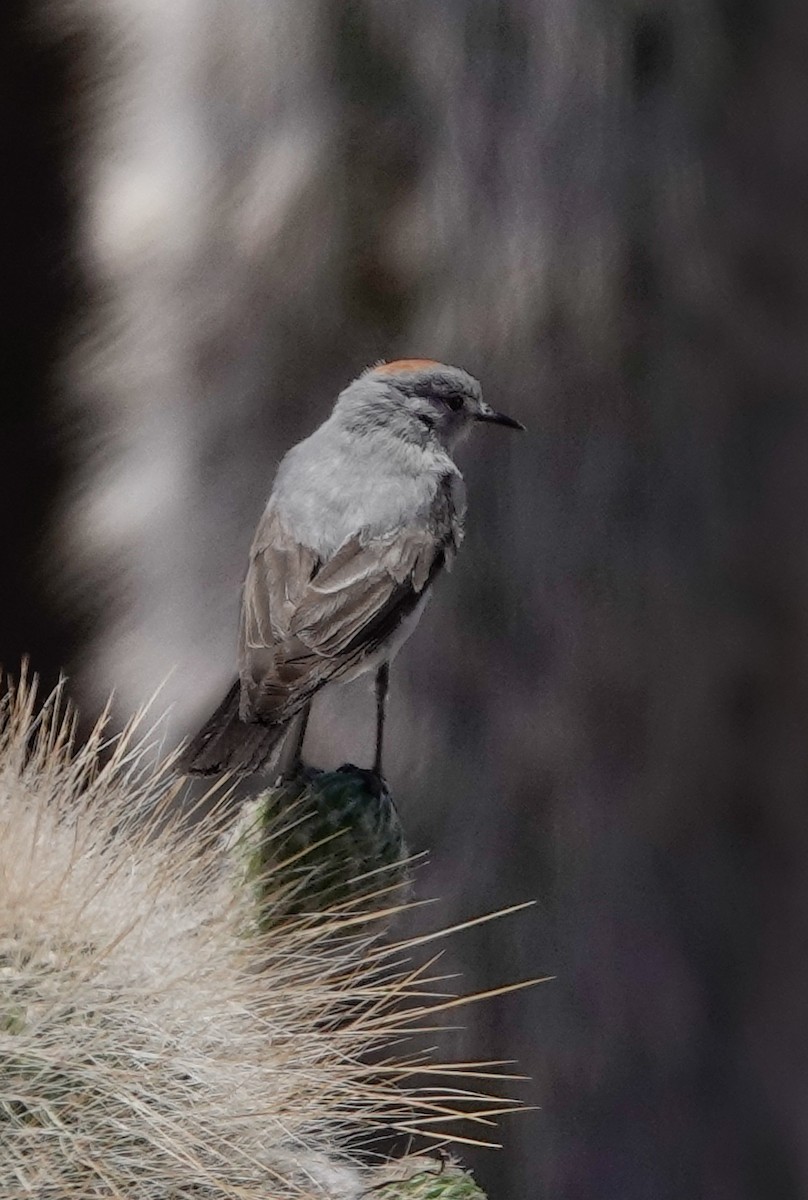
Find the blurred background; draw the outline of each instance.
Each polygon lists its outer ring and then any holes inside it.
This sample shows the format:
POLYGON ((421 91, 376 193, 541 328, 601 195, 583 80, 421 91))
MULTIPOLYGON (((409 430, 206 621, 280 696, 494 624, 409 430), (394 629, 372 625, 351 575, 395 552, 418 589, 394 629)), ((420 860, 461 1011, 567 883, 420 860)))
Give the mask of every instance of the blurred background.
MULTIPOLYGON (((432 851, 418 891, 440 898, 429 919, 452 921, 534 897, 535 909, 455 938, 449 958, 471 988, 551 973, 557 981, 471 1010, 449 1048, 462 1057, 515 1058, 533 1080, 522 1095, 542 1110, 505 1121, 502 1150, 469 1155, 492 1200, 784 1200, 808 1196, 808 218, 808 20, 798 5, 774 0, 161 0, 5 0, 2 37, 6 192, 0 498, 0 661, 13 670, 24 652, 49 682, 63 666, 88 721, 114 688, 121 721, 164 681, 173 739, 192 731, 232 678, 239 588, 251 535, 281 454, 323 418, 339 388, 374 359, 416 355, 462 364, 481 379, 489 402, 527 423, 527 435, 485 430, 461 451, 470 497, 467 544, 394 672, 387 772, 414 849, 432 851)), ((362 682, 317 703, 307 753, 319 765, 369 761, 373 698, 362 682)))

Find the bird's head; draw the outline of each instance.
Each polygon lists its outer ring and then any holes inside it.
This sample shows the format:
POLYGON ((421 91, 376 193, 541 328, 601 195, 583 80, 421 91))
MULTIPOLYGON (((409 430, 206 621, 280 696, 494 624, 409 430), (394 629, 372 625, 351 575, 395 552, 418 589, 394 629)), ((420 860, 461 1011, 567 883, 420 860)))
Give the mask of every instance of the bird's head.
POLYGON ((480 383, 462 369, 431 360, 421 359, 404 359, 378 365, 368 369, 341 394, 338 407, 356 430, 388 428, 394 434, 422 442, 435 438, 448 450, 478 423, 496 424, 518 429, 525 429, 519 421, 493 410, 483 399, 480 383))

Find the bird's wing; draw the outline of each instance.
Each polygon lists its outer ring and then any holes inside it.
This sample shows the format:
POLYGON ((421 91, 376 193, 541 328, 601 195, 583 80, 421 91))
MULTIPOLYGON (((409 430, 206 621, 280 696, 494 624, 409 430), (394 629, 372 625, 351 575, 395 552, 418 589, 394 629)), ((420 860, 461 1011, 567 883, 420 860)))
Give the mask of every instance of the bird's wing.
POLYGON ((244 589, 241 640, 242 713, 246 719, 273 721, 287 720, 325 683, 341 675, 382 646, 419 601, 428 583, 453 556, 462 536, 464 501, 460 477, 448 476, 439 487, 426 520, 403 527, 393 535, 366 538, 361 531, 344 543, 326 562, 319 562, 314 552, 294 542, 271 506, 257 532, 244 589))

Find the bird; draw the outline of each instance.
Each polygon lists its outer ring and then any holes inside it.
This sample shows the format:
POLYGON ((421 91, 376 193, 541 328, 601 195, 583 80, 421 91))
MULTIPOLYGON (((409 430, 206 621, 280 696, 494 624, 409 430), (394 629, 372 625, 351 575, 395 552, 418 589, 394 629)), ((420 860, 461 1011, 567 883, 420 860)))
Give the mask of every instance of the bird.
POLYGON ((282 763, 281 776, 299 764, 311 703, 321 689, 375 671, 376 715, 374 772, 380 779, 390 662, 417 625, 437 576, 451 565, 462 539, 466 509, 465 485, 452 453, 474 426, 482 424, 524 429, 523 423, 491 408, 483 399, 480 382, 463 369, 430 359, 411 358, 379 363, 365 370, 339 394, 329 418, 283 456, 253 540, 242 592, 238 641, 238 676, 219 705, 186 746, 177 765, 185 775, 262 774, 282 763))

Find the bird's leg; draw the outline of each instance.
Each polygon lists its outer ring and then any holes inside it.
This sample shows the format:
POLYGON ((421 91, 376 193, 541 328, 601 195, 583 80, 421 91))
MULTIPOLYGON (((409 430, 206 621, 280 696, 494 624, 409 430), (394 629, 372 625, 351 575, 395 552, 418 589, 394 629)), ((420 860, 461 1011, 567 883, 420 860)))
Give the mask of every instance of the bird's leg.
POLYGON ((373 769, 376 775, 382 777, 382 762, 383 742, 387 695, 389 686, 389 663, 385 662, 377 670, 375 685, 376 697, 376 741, 374 765, 373 769))
POLYGON ((303 745, 312 702, 308 701, 292 720, 283 747, 278 764, 278 770, 281 778, 289 778, 295 775, 300 764, 303 745))

